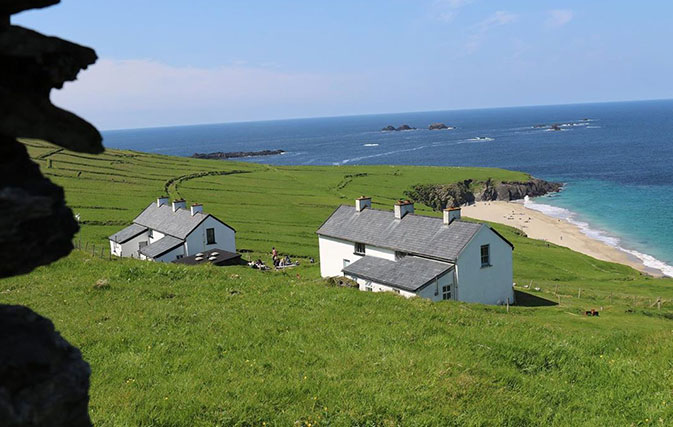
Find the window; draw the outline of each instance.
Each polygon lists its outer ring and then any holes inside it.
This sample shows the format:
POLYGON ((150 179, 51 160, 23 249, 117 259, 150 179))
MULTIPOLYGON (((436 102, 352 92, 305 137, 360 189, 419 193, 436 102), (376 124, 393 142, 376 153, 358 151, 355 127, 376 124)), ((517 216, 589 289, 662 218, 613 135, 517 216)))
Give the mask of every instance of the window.
POLYGON ((365 253, 365 244, 363 243, 355 243, 354 248, 354 253, 360 255, 364 255, 365 253))
POLYGON ((148 238, 151 239, 153 238, 153 231, 151 228, 148 232, 148 238))
POLYGON ((207 228, 206 230, 207 244, 209 245, 214 244, 216 243, 215 238, 215 232, 214 228, 207 228))
POLYGON ((486 267, 491 266, 490 261, 490 250, 489 245, 482 245, 481 248, 481 267, 486 267))
POLYGON ((373 291, 372 282, 370 281, 366 281, 365 286, 365 291, 371 292, 373 291))
POLYGON ((345 268, 349 266, 350 262, 351 261, 347 259, 343 259, 343 268, 345 268))
POLYGON ((176 259, 181 259, 185 256, 183 255, 178 255, 177 254, 176 259))
POLYGON ((442 286, 442 299, 445 300, 451 300, 451 285, 446 285, 442 286))
POLYGON ((400 290, 396 289, 393 289, 393 292, 397 294, 400 294, 401 293, 400 290))

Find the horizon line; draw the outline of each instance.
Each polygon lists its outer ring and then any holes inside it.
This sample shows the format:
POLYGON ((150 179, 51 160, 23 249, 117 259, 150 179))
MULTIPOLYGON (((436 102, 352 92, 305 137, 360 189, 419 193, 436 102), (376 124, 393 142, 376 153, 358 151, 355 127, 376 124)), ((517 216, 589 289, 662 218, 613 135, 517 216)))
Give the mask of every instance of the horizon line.
POLYGON ((668 101, 673 100, 673 98, 653 98, 649 99, 636 99, 612 101, 595 101, 553 104, 534 104, 518 105, 483 107, 442 109, 411 111, 383 112, 355 114, 342 114, 322 116, 307 116, 286 118, 268 119, 258 119, 231 121, 200 123, 163 125, 142 127, 122 128, 100 129, 100 132, 107 132, 137 130, 145 130, 166 128, 200 126, 212 126, 216 125, 267 122, 308 120, 372 116, 378 116, 400 114, 436 113, 445 112, 470 111, 524 108, 566 106, 602 104, 609 104, 639 102, 668 101))

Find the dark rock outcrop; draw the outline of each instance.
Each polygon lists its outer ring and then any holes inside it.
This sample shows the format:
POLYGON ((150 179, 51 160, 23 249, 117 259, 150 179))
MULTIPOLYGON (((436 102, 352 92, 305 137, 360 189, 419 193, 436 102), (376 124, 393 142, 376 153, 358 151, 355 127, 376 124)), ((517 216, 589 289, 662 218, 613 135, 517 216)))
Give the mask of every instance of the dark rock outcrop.
POLYGON ((226 159, 251 157, 266 156, 279 155, 285 153, 285 151, 279 149, 277 150, 266 150, 246 152, 224 152, 202 153, 195 153, 191 156, 192 158, 225 160, 226 159))
MULTIPOLYGON (((102 137, 92 125, 73 114, 51 104, 49 97, 52 88, 61 88, 64 82, 75 79, 80 70, 95 62, 97 54, 91 49, 10 24, 9 15, 25 10, 57 4, 59 0, 3 0, 0 6, 0 120, 0 202, 3 211, 0 220, 0 278, 29 272, 68 254, 72 249, 72 238, 79 228, 65 202, 63 190, 44 177, 36 164, 31 161, 24 145, 18 142, 19 137, 39 138, 74 151, 96 153, 103 152, 102 137)), ((0 426, 91 426, 88 410, 89 367, 78 350, 69 344, 55 331, 52 323, 25 307, 0 305, 0 426)))
POLYGON ((507 201, 523 199, 527 196, 532 197, 536 197, 551 193, 560 191, 562 187, 561 183, 550 182, 532 177, 529 181, 521 182, 502 182, 495 184, 490 180, 486 181, 482 190, 475 194, 476 200, 485 201, 489 201, 502 200, 507 201))
POLYGON ((0 277, 7 277, 13 275, 27 273, 37 266, 47 264, 67 255, 72 249, 72 237, 78 230, 78 225, 73 217, 72 212, 65 204, 63 189, 52 183, 42 175, 37 165, 30 160, 25 147, 11 138, 0 136, 0 169, 2 177, 0 181, 0 205, 4 207, 0 220, 0 277))
POLYGON ((396 128, 394 126, 390 125, 386 126, 387 127, 382 128, 382 131, 400 131, 413 130, 417 129, 406 124, 404 124, 396 128))
POLYGON ((467 180, 449 184, 422 184, 416 185, 410 190, 403 193, 413 201, 420 202, 436 211, 440 211, 448 207, 454 207, 472 203, 476 200, 471 190, 472 180, 467 180))
POLYGON ((562 184, 532 178, 527 182, 503 182, 495 183, 490 179, 484 182, 480 181, 467 180, 450 184, 420 184, 405 192, 406 196, 413 200, 424 204, 434 210, 440 211, 448 207, 456 207, 480 201, 490 201, 501 200, 508 201, 522 199, 526 196, 535 197, 544 195, 548 193, 560 191, 562 184))
POLYGON ((0 423, 4 426, 91 426, 88 414, 88 394, 90 370, 89 366, 82 358, 79 350, 68 343, 55 330, 51 321, 22 306, 0 305, 0 387, 0 423))
POLYGON ((447 126, 446 124, 442 123, 433 123, 428 126, 429 131, 430 130, 450 130, 455 128, 452 126, 447 126))
POLYGON ((17 137, 39 138, 74 151, 96 153, 103 152, 101 135, 92 125, 73 114, 51 104, 49 97, 52 88, 61 88, 66 81, 74 80, 78 72, 96 61, 96 54, 92 49, 9 24, 9 14, 37 7, 43 7, 59 2, 55 0, 10 0, 0 5, 0 107, 0 174, 0 201, 3 207, 3 214, 0 218, 0 277, 29 272, 35 267, 49 263, 69 253, 72 248, 71 240, 78 228, 70 210, 66 207, 62 190, 42 176, 37 165, 30 160, 23 145, 16 141, 17 137))

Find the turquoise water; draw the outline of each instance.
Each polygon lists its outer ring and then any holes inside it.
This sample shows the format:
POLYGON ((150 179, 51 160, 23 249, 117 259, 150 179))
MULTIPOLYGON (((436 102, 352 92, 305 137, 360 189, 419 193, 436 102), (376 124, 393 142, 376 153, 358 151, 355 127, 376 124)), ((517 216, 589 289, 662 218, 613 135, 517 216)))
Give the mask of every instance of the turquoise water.
POLYGON ((103 133, 105 146, 176 155, 190 155, 196 152, 229 151, 253 151, 265 149, 282 149, 288 151, 285 155, 247 159, 251 161, 273 164, 325 164, 329 165, 360 164, 394 164, 498 167, 528 172, 537 177, 567 183, 562 193, 536 199, 532 207, 577 223, 587 235, 623 249, 640 258, 648 265, 673 275, 673 100, 654 101, 411 113, 205 125, 110 131, 103 133), (409 124, 418 130, 399 132, 380 132, 383 126, 409 124), (434 121, 457 127, 453 130, 429 131, 427 126, 434 121), (562 124, 558 132, 536 125, 562 124))

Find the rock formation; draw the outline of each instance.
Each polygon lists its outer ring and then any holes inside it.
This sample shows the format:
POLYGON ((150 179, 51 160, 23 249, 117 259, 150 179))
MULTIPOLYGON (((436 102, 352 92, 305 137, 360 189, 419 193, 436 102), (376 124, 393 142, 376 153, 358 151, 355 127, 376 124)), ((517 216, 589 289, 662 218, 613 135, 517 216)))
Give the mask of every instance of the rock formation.
POLYGON ((232 158, 239 158, 254 157, 265 156, 280 155, 286 152, 283 150, 278 149, 276 150, 265 150, 245 152, 223 152, 201 153, 195 153, 191 156, 192 158, 207 159, 213 159, 224 160, 232 158))
POLYGON ((87 426, 91 424, 88 415, 88 394, 90 369, 87 363, 83 361, 79 350, 68 343, 55 330, 51 321, 34 313, 29 308, 18 306, 0 305, 0 323, 2 330, 0 337, 0 424, 6 426, 87 426))
POLYGON ((92 125, 73 114, 51 104, 49 97, 51 88, 61 88, 65 81, 74 80, 80 70, 95 62, 97 56, 93 50, 53 37, 49 37, 27 29, 9 24, 9 14, 28 9, 56 4, 59 0, 8 0, 0 6, 0 113, 0 176, 0 202, 4 208, 0 222, 0 277, 28 272, 36 267, 53 261, 67 254, 72 248, 71 240, 78 227, 70 210, 65 206, 62 189, 52 184, 42 176, 37 166, 30 160, 24 147, 15 138, 22 137, 42 139, 74 151, 96 153, 103 152, 101 135, 92 125))
POLYGON ((386 126, 387 127, 382 128, 382 131, 400 131, 413 130, 417 129, 406 124, 404 124, 396 128, 394 126, 390 125, 386 126))
POLYGON ((529 181, 521 182, 502 182, 495 184, 490 180, 486 181, 482 191, 478 192, 475 196, 476 200, 487 201, 503 200, 507 201, 523 199, 527 196, 532 197, 538 197, 550 193, 560 191, 562 187, 561 183, 550 182, 532 177, 529 181))
POLYGON ((420 202, 433 209, 439 211, 448 207, 456 207, 480 201, 490 201, 501 200, 508 201, 522 199, 526 196, 535 197, 552 192, 559 192, 563 184, 549 182, 532 177, 528 182, 503 182, 495 183, 490 179, 484 182, 469 180, 448 184, 420 184, 405 192, 406 196, 415 201, 420 202))
POLYGON ((451 126, 447 126, 446 124, 442 123, 433 123, 428 126, 429 131, 430 130, 448 130, 455 129, 455 127, 451 126))
MULTIPOLYGON (((51 104, 49 97, 52 88, 61 88, 66 81, 74 80, 79 72, 97 60, 95 52, 91 49, 10 24, 10 15, 26 10, 56 4, 60 0, 4 0, 0 5, 0 129, 0 201, 3 211, 0 220, 0 278, 29 272, 38 266, 50 263, 68 254, 72 249, 72 238, 79 228, 65 202, 63 190, 44 177, 36 164, 31 161, 25 147, 16 140, 21 137, 42 139, 73 151, 95 153, 103 152, 101 135, 92 125, 73 114, 51 104)), ((0 305, 0 424, 10 426, 26 425, 79 426, 91 425, 87 409, 89 368, 77 349, 71 346, 56 333, 50 321, 37 315, 25 307, 0 305)))

